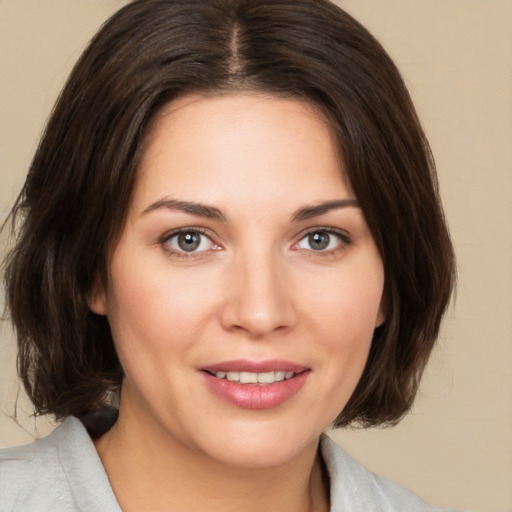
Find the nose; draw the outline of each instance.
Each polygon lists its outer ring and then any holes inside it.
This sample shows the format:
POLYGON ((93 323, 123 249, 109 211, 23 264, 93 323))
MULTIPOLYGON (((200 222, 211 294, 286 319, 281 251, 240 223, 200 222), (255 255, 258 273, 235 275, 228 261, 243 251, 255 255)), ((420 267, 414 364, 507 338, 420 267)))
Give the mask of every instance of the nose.
POLYGON ((293 287, 284 262, 278 262, 279 258, 274 255, 264 255, 260 253, 247 257, 240 257, 228 270, 226 293, 220 313, 222 326, 229 331, 241 332, 253 339, 262 338, 277 331, 283 332, 292 328, 297 320, 297 313, 294 302, 293 287))

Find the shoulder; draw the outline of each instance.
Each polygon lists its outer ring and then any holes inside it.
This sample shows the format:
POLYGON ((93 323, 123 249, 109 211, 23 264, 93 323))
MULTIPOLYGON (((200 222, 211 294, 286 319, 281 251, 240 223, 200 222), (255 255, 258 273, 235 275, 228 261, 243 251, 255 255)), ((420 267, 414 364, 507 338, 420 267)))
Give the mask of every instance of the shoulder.
POLYGON ((100 496, 92 499, 100 499, 103 505, 107 502, 111 502, 112 508, 91 508, 95 510, 119 510, 100 461, 93 444, 84 427, 78 419, 70 417, 49 435, 28 445, 7 448, 0 450, 0 512, 24 511, 63 512, 81 510, 84 503, 90 501, 91 490, 99 491, 100 496))
POLYGON ((434 508, 430 506, 413 493, 399 485, 385 478, 374 474, 367 470, 334 443, 331 439, 324 435, 321 441, 321 449, 330 479, 331 503, 331 512, 357 512, 361 511, 370 512, 402 512, 406 510, 412 512, 455 512, 454 510, 434 508))
MULTIPOLYGON (((62 487, 67 484, 59 456, 59 447, 63 431, 72 426, 68 423, 60 426, 46 437, 26 445, 7 448, 0 450, 0 494, 2 498, 0 506, 0 512, 16 510, 50 510, 52 501, 56 504, 65 502, 66 500, 62 487)), ((67 506, 56 508, 58 510, 73 510, 67 506)))

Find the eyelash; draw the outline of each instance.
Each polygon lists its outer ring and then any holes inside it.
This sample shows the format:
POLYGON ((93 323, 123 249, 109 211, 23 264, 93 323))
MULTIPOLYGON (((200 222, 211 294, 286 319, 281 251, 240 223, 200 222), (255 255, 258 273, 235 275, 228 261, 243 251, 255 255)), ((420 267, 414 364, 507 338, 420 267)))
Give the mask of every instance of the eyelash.
POLYGON ((301 241, 310 236, 316 234, 326 234, 330 236, 335 236, 340 241, 337 247, 331 249, 325 250, 302 249, 313 256, 324 256, 333 255, 350 245, 352 241, 348 234, 344 231, 328 227, 317 226, 302 233, 298 241, 293 246, 297 246, 301 241))
POLYGON ((201 228, 197 227, 187 227, 171 231, 162 236, 160 243, 166 252, 170 255, 174 257, 183 258, 191 258, 198 257, 202 253, 208 251, 192 251, 188 252, 183 250, 177 250, 171 247, 169 243, 171 239, 180 235, 180 234, 197 233, 205 237, 210 241, 213 246, 218 246, 212 239, 211 235, 205 230, 201 228))
MULTIPOLYGON (((322 227, 320 226, 306 231, 301 234, 299 239, 294 243, 292 247, 297 247, 299 243, 309 236, 322 233, 330 236, 334 236, 340 240, 339 246, 328 250, 303 249, 299 248, 297 250, 309 253, 313 256, 324 256, 336 254, 339 250, 343 249, 352 243, 351 239, 346 232, 329 227, 322 227)), ((213 246, 219 247, 213 240, 210 234, 204 229, 197 227, 187 227, 171 231, 162 236, 160 243, 166 252, 173 257, 184 258, 196 258, 212 249, 200 251, 192 251, 188 252, 184 250, 176 250, 170 246, 169 241, 181 234, 196 233, 207 238, 213 246)))

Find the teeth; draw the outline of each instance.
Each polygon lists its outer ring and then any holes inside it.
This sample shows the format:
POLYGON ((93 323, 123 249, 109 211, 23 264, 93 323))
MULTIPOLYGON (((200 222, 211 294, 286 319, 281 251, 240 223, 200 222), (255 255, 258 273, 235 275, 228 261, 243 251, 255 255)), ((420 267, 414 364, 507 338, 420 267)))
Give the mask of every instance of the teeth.
POLYGON ((267 372, 265 373, 261 373, 257 374, 257 379, 258 383, 265 384, 270 384, 274 382, 275 382, 275 373, 273 372, 267 372))
POLYGON ((270 384, 292 378, 295 374, 290 371, 275 371, 258 373, 248 372, 232 372, 219 371, 214 374, 218 379, 226 379, 233 382, 238 382, 242 384, 270 384))
POLYGON ((275 380, 277 381, 281 381, 285 379, 286 373, 285 371, 276 371, 275 374, 275 380))
POLYGON ((239 377, 239 381, 244 384, 247 383, 257 383, 258 381, 258 375, 254 373, 244 372, 240 372, 239 377))

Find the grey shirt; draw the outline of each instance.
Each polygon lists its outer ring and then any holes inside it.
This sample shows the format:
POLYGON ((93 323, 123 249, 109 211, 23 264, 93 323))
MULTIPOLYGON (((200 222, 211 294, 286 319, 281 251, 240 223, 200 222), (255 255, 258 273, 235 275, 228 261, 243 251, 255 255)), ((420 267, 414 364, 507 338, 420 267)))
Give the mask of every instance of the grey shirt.
MULTIPOLYGON (((27 445, 0 450, 0 512, 55 512, 88 511, 121 512, 116 499, 103 466, 92 441, 81 422, 74 417, 70 417, 47 437, 27 445)), ((321 449, 330 478, 331 494, 331 512, 432 512, 442 510, 430 507, 409 491, 388 480, 370 473, 338 447, 328 436, 322 436, 321 449)))

